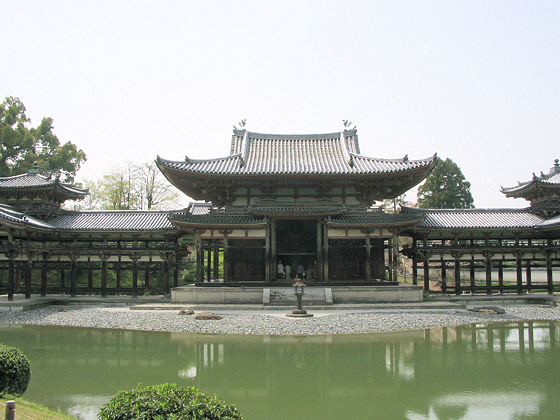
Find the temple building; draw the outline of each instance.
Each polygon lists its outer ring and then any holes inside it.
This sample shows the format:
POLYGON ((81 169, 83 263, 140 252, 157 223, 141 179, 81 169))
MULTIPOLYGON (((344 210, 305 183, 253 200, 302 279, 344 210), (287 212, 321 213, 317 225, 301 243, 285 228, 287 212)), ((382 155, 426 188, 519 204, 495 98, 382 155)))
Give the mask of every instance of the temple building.
POLYGON ((560 167, 557 159, 548 174, 533 175, 531 180, 500 190, 508 197, 525 199, 531 204, 525 209, 470 209, 464 210, 403 208, 397 212, 386 212, 378 205, 385 199, 394 199, 423 181, 437 163, 436 155, 423 159, 380 159, 361 155, 356 129, 324 134, 292 135, 261 134, 234 128, 229 154, 222 158, 169 160, 158 157, 156 162, 166 179, 195 201, 184 209, 172 211, 75 211, 63 209, 64 201, 82 199, 88 191, 43 175, 34 168, 26 174, 0 178, 0 294, 41 294, 84 294, 171 295, 177 286, 188 284, 201 288, 234 289, 260 288, 260 302, 265 303, 269 288, 290 286, 295 278, 303 279, 307 285, 325 289, 324 299, 337 303, 332 287, 367 289, 360 301, 401 299, 399 277, 408 275, 402 259, 410 263, 411 288, 419 292, 448 294, 554 292, 554 276, 560 267, 560 167), (372 288, 394 291, 392 298, 377 298, 372 288), (194 275, 187 274, 185 263, 195 257, 194 275))
POLYGON ((416 185, 428 175, 435 163, 435 156, 420 160, 398 159, 393 160, 372 158, 361 155, 356 130, 314 135, 276 135, 255 133, 244 130, 234 130, 229 155, 222 158, 199 160, 187 158, 179 162, 158 158, 156 163, 168 180, 188 196, 210 204, 192 206, 189 213, 171 215, 171 221, 178 229, 198 236, 198 282, 222 280, 226 283, 252 282, 271 283, 289 282, 296 277, 315 284, 370 284, 386 281, 396 281, 396 238, 399 233, 419 223, 423 215, 401 213, 389 214, 372 207, 376 202, 397 197, 416 185), (223 252, 223 273, 219 273, 218 262, 223 252))

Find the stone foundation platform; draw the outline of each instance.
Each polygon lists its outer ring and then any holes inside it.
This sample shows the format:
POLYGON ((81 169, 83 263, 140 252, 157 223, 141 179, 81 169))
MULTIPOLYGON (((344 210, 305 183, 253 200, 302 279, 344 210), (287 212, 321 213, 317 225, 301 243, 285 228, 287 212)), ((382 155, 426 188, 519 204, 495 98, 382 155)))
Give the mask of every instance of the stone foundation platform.
MULTIPOLYGON (((193 285, 179 287, 171 289, 171 303, 208 304, 259 304, 267 306, 282 305, 293 305, 296 300, 293 287, 236 287, 220 286, 214 287, 193 285)), ((423 302, 423 287, 405 284, 398 285, 376 286, 306 286, 303 298, 304 306, 360 303, 409 302, 423 302)))

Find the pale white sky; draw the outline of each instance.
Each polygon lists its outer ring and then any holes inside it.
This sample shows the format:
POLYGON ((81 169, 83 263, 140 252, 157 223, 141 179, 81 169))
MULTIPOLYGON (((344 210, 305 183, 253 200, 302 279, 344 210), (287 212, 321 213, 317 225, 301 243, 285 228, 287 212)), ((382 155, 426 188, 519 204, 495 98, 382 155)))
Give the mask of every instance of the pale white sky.
POLYGON ((498 188, 530 179, 533 172, 548 171, 560 153, 560 1, 276 1, 50 1, 0 0, 0 97, 17 96, 23 101, 34 126, 45 116, 54 118, 55 132, 63 142, 70 140, 86 152, 88 159, 77 178, 97 178, 120 161, 146 162, 160 156, 174 160, 227 156, 234 124, 246 117, 248 130, 269 133, 315 133, 339 131, 345 118, 357 124, 362 154, 373 157, 422 159, 433 154, 454 159, 470 182, 476 207, 525 207, 527 202, 503 197, 498 188))

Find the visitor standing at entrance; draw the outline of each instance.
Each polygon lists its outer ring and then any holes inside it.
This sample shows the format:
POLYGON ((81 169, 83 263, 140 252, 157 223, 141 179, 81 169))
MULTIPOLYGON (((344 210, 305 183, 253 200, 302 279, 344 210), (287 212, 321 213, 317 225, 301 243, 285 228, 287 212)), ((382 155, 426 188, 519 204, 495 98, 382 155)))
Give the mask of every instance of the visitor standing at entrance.
POLYGON ((287 280, 291 280, 291 267, 288 263, 285 267, 285 277, 287 280))
POLYGON ((284 279, 285 277, 285 268, 281 261, 279 261, 277 267, 277 278, 280 279, 284 279))

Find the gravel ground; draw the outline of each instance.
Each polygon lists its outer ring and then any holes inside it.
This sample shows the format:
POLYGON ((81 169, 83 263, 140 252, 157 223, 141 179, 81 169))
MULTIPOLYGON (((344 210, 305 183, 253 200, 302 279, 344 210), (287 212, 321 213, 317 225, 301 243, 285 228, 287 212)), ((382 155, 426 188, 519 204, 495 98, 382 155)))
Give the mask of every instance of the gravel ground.
POLYGON ((560 307, 555 307, 540 305, 524 305, 520 306, 501 306, 507 313, 501 315, 479 312, 473 312, 463 309, 405 309, 393 310, 389 309, 325 310, 311 311, 317 316, 310 318, 285 318, 286 311, 216 310, 215 313, 222 316, 222 320, 196 320, 193 315, 179 315, 178 310, 146 310, 136 311, 125 308, 55 306, 21 312, 0 312, 0 323, 71 326, 156 331, 187 332, 226 334, 291 335, 315 335, 360 333, 405 330, 476 323, 512 321, 549 320, 560 320, 560 307))

